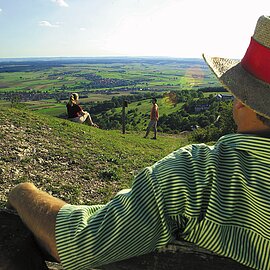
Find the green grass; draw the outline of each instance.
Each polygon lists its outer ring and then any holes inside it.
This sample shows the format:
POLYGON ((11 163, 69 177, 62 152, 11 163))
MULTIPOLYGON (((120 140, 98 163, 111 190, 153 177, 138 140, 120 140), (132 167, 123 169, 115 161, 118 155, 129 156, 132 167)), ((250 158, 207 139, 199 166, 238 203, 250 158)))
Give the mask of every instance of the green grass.
MULTIPOLYGON (((159 115, 168 114, 172 113, 178 110, 182 107, 183 103, 176 104, 176 106, 167 98, 169 97, 165 97, 158 99, 157 103, 159 107, 159 115)), ((151 99, 148 99, 146 100, 135 102, 128 104, 126 111, 127 114, 130 110, 138 109, 138 113, 147 114, 151 115, 150 114, 151 108, 152 108, 152 104, 151 99)), ((116 111, 120 112, 122 110, 121 108, 117 108, 116 111)))
MULTIPOLYGON (((145 130, 148 124, 150 117, 150 113, 152 106, 151 99, 146 100, 130 103, 126 109, 127 120, 127 124, 132 124, 130 125, 135 126, 130 122, 135 122, 136 124, 136 129, 139 130, 145 130), (136 110, 135 115, 133 111, 136 110)), ((164 115, 168 115, 179 110, 180 110, 184 103, 179 103, 175 105, 170 101, 168 97, 162 97, 164 98, 159 98, 157 103, 159 107, 159 114, 160 116, 164 115)), ((115 111, 116 113, 121 114, 122 110, 122 108, 116 108, 115 111)), ((108 110, 108 115, 112 115, 113 113, 111 109, 109 112, 108 110)))
MULTIPOLYGON (((19 134, 20 131, 27 135, 25 143, 33 144, 34 149, 38 149, 39 144, 45 147, 47 154, 43 157, 42 152, 36 151, 26 158, 20 161, 17 160, 16 153, 7 155, 3 154, 0 163, 0 167, 4 168, 5 164, 14 164, 14 168, 25 171, 23 175, 15 179, 10 178, 10 186, 20 182, 28 181, 32 181, 43 189, 69 202, 74 203, 86 202, 89 203, 101 203, 106 201, 112 197, 115 193, 121 189, 130 187, 134 177, 140 169, 151 165, 174 150, 188 143, 186 138, 170 136, 163 134, 159 134, 158 140, 143 139, 144 132, 129 132, 123 136, 119 130, 113 130, 109 131, 98 129, 84 125, 22 109, 10 109, 1 107, 0 112, 0 117, 1 125, 7 124, 13 126, 18 133, 13 133, 12 140, 21 141, 19 134), (26 168, 35 164, 39 164, 35 160, 39 160, 40 156, 47 162, 53 161, 49 168, 41 168, 38 174, 29 177, 29 172, 26 168), (74 165, 69 165, 68 169, 71 174, 74 169, 78 172, 77 179, 75 183, 65 177, 66 163, 74 165), (93 182, 97 188, 90 194, 86 191, 92 188, 93 182)), ((12 147, 9 143, 7 147, 12 147)), ((4 149, 7 148, 3 147, 0 152, 4 149)))
POLYGON ((108 100, 112 100, 111 99, 114 95, 115 97, 122 96, 130 95, 130 93, 129 91, 125 91, 125 92, 116 93, 112 95, 104 94, 98 94, 90 93, 88 96, 88 98, 80 98, 80 102, 82 103, 97 102, 99 101, 100 102, 108 100))
POLYGON ((59 117, 57 116, 61 115, 66 114, 66 106, 62 104, 63 105, 54 106, 50 108, 46 108, 40 109, 39 107, 38 112, 38 113, 45 114, 51 116, 59 117))

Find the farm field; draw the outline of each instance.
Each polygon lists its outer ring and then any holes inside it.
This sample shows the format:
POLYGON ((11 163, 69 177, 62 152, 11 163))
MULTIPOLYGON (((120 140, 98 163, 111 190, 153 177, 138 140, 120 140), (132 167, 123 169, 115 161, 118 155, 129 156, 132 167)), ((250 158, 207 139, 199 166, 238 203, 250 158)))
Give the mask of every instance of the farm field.
POLYGON ((219 85, 215 78, 201 59, 142 59, 125 58, 121 59, 108 59, 105 61, 102 57, 98 62, 90 59, 86 60, 68 61, 61 60, 47 63, 43 61, 17 62, 0 62, 0 93, 14 91, 21 91, 25 92, 36 91, 46 92, 65 91, 69 92, 74 91, 80 92, 86 90, 90 91, 103 90, 115 90, 124 88, 137 89, 155 89, 163 91, 173 90, 190 89, 209 86, 210 85, 215 86, 219 85))
MULTIPOLYGON (((38 111, 40 113, 49 115, 57 117, 66 113, 66 103, 68 99, 61 102, 61 103, 55 101, 57 100, 54 99, 43 99, 45 100, 33 101, 28 101, 23 104, 29 109, 34 111, 38 111)), ((112 98, 112 95, 103 94, 99 94, 91 94, 86 98, 81 98, 80 101, 82 104, 92 102, 102 102, 108 100, 112 98)), ((120 96, 127 95, 130 93, 121 93, 117 94, 114 94, 113 96, 120 96)), ((0 100, 0 104, 6 104, 6 106, 10 106, 10 102, 5 102, 0 100)))
MULTIPOLYGON (((35 60, 28 60, 12 62, 0 62, 0 101, 3 106, 12 106, 19 103, 29 109, 40 113, 58 117, 66 115, 66 106, 70 93, 78 92, 80 96, 80 103, 88 111, 93 105, 108 101, 115 97, 145 94, 150 93, 158 98, 160 116, 172 114, 180 110, 184 103, 174 103, 164 94, 172 91, 191 90, 195 91, 210 87, 214 89, 222 86, 201 59, 147 58, 92 58, 67 59, 35 60)), ((134 102, 130 102, 126 110, 127 118, 131 126, 142 131, 148 125, 151 102, 149 96, 143 100, 138 99, 134 102)), ((103 115, 97 114, 97 118, 118 118, 123 108, 115 106, 103 115)), ((203 96, 208 97, 212 92, 205 92, 203 96)), ((95 115, 91 113, 95 120, 95 115)))

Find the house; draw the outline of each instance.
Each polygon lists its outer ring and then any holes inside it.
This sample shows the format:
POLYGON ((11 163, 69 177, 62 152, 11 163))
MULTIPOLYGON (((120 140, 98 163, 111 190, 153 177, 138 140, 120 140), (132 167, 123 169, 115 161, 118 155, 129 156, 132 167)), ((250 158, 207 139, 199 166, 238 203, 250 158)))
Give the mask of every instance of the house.
POLYGON ((232 101, 234 98, 234 96, 229 94, 217 94, 216 97, 217 100, 220 101, 232 101))
POLYGON ((210 106, 209 104, 198 104, 200 105, 196 105, 194 109, 195 113, 196 113, 207 110, 211 107, 210 106))

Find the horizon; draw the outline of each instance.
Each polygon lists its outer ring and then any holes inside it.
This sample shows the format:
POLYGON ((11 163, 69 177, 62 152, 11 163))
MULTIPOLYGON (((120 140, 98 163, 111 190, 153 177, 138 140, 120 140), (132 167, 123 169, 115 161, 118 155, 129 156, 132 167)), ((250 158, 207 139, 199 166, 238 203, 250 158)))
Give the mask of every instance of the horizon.
POLYGON ((264 15, 269 9, 268 0, 261 0, 255 4, 242 0, 237 1, 229 0, 218 3, 214 0, 94 0, 90 1, 78 0, 27 0, 23 1, 17 0, 10 1, 0 0, 0 28, 1 44, 0 59, 28 58, 95 57, 152 57, 185 58, 201 58, 202 53, 224 57, 239 59, 243 57, 255 28, 256 22, 260 15, 264 15), (246 12, 239 12, 244 8, 246 12))
POLYGON ((180 57, 160 56, 77 56, 79 57, 73 56, 46 56, 37 57, 39 56, 36 56, 32 57, 0 57, 0 61, 11 60, 37 60, 41 59, 56 60, 72 59, 76 60, 83 59, 131 59, 149 59, 154 60, 152 59, 163 60, 161 59, 168 60, 200 60, 204 62, 203 58, 195 57, 180 57))

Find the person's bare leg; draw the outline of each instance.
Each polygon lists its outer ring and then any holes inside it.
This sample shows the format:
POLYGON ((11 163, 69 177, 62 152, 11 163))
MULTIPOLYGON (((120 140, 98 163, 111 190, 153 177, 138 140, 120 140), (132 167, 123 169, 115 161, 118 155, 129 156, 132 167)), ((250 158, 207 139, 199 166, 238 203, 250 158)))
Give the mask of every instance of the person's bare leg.
POLYGON ((86 123, 91 126, 98 127, 98 125, 97 125, 93 122, 91 117, 89 113, 86 114, 88 114, 86 119, 86 123))
POLYGON ((52 256, 58 261, 60 261, 56 246, 55 232, 56 218, 59 211, 66 203, 65 202, 50 195, 49 194, 37 189, 33 184, 29 183, 22 183, 18 185, 9 193, 7 206, 15 209, 18 213, 20 217, 25 224, 32 232, 40 245, 43 248, 52 256))

